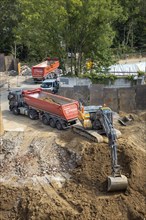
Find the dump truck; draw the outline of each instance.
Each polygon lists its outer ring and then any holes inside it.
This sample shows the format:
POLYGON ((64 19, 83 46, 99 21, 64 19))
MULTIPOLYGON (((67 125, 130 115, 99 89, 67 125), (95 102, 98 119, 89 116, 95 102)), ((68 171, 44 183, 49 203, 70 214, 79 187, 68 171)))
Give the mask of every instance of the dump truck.
POLYGON ((68 128, 74 124, 75 124, 78 118, 78 101, 77 101, 57 95, 45 92, 40 88, 32 90, 26 90, 10 91, 8 95, 9 104, 9 108, 11 112, 15 115, 20 115, 20 114, 28 116, 31 120, 41 119, 42 121, 45 125, 49 125, 54 128, 56 127, 59 131, 60 130, 68 128))
POLYGON ((34 80, 34 82, 42 81, 45 80, 48 75, 49 74, 53 72, 58 68, 60 64, 58 58, 48 58, 43 62, 38 64, 32 67, 32 76, 34 80))

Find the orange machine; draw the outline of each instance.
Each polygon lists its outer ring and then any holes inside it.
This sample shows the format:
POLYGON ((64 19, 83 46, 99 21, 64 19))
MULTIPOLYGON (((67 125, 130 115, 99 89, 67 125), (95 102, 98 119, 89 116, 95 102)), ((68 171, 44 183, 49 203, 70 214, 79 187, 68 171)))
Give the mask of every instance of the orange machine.
POLYGON ((32 76, 35 82, 37 81, 41 81, 45 79, 46 76, 54 71, 58 68, 60 64, 58 58, 47 58, 47 60, 43 62, 32 67, 32 76))

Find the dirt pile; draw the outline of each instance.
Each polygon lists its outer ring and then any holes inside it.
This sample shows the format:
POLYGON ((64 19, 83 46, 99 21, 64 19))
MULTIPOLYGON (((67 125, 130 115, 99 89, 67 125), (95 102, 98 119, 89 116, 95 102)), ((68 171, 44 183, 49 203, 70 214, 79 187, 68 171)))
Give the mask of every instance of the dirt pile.
POLYGON ((24 66, 21 66, 20 74, 23 76, 28 76, 26 75, 30 76, 29 75, 31 76, 31 68, 26 65, 22 65, 24 66))
POLYGON ((107 193, 107 175, 111 175, 111 166, 110 149, 106 143, 99 144, 91 142, 69 130, 65 131, 57 131, 46 126, 35 129, 32 127, 23 132, 7 132, 2 136, 1 155, 1 219, 27 219, 42 220, 68 219, 73 220, 84 219, 88 220, 105 219, 115 220, 136 219, 144 220, 146 216, 145 209, 145 170, 146 139, 145 134, 146 130, 145 123, 145 117, 146 113, 142 112, 138 116, 133 115, 134 120, 126 127, 118 125, 123 135, 118 141, 118 153, 119 163, 122 168, 122 173, 128 177, 128 187, 126 192, 107 193))

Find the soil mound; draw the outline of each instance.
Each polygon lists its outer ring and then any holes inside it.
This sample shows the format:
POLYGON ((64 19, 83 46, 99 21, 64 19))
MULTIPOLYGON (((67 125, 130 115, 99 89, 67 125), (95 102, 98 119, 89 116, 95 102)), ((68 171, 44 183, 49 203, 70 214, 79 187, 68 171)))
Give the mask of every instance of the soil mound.
POLYGON ((126 192, 115 192, 107 193, 107 176, 111 174, 111 159, 110 150, 107 143, 94 143, 74 133, 70 130, 66 131, 58 131, 51 129, 41 132, 41 128, 33 129, 22 132, 7 132, 2 136, 1 153, 1 219, 5 220, 9 219, 13 219, 56 220, 68 219, 70 220, 111 219, 109 220, 125 219, 134 220, 138 219, 142 220, 146 217, 145 206, 145 181, 146 179, 144 171, 146 167, 145 156, 146 156, 145 117, 146 113, 141 113, 127 126, 123 127, 119 125, 119 129, 123 135, 118 141, 118 159, 122 169, 122 173, 128 177, 128 187, 126 192))

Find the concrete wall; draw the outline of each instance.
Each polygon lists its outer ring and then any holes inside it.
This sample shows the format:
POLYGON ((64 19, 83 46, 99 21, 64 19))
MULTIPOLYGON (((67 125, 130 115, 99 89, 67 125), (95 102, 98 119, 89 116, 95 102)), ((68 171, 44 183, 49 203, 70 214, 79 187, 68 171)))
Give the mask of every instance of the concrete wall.
POLYGON ((138 86, 135 88, 136 94, 135 96, 136 108, 137 109, 145 110, 146 108, 146 85, 142 85, 144 86, 138 86))
POLYGON ((5 70, 5 58, 4 54, 0 54, 0 72, 4 72, 5 70))
POLYGON ((100 85, 94 84, 92 84, 90 88, 90 104, 93 105, 103 105, 104 103, 103 99, 104 95, 103 89, 104 91, 104 85, 98 84, 100 85))
POLYGON ((106 88, 104 90, 104 103, 108 106, 114 111, 118 111, 119 107, 119 105, 118 100, 119 102, 118 95, 118 90, 114 88, 112 88, 114 89, 106 88))
POLYGON ((135 110, 146 110, 146 85, 143 85, 126 88, 106 88, 102 85, 94 84, 96 85, 91 85, 91 87, 85 86, 75 86, 71 88, 66 87, 60 88, 59 94, 64 96, 67 97, 72 98, 79 101, 82 101, 84 105, 101 105, 105 104, 111 108, 112 110, 117 112, 120 111, 131 112, 135 110))
MULTIPOLYGON (((136 79, 132 81, 127 79, 123 76, 123 78, 121 77, 117 79, 116 78, 113 82, 109 81, 107 85, 105 83, 104 87, 107 88, 121 88, 130 87, 136 85, 140 85, 144 83, 144 77, 141 77, 141 78, 136 76, 135 78, 136 79)), ((86 78, 80 79, 82 78, 74 77, 66 77, 62 76, 64 77, 60 77, 60 83, 62 87, 67 87, 82 86, 87 85, 85 86, 91 87, 92 85, 92 83, 90 79, 86 78)), ((93 86, 94 88, 94 85, 93 86)))
POLYGON ((19 60, 14 58, 12 55, 8 56, 3 55, 5 54, 0 54, 0 72, 9 71, 13 70, 18 71, 18 64, 19 60))
POLYGON ((79 86, 83 86, 87 85, 85 86, 90 86, 92 83, 90 79, 86 78, 80 79, 82 78, 74 77, 66 77, 62 76, 64 77, 60 77, 60 82, 63 88, 64 87, 70 87, 79 86))
POLYGON ((127 87, 131 87, 132 85, 132 81, 130 80, 128 80, 124 78, 117 78, 119 79, 115 79, 114 82, 109 82, 109 85, 104 86, 110 88, 114 88, 125 87, 123 88, 127 87))
POLYGON ((135 88, 131 87, 132 88, 119 88, 118 91, 118 96, 119 110, 126 111, 124 112, 129 112, 133 110, 136 110, 136 102, 135 97, 136 93, 135 88))
POLYGON ((90 91, 88 87, 89 86, 76 86, 72 87, 61 87, 59 90, 59 95, 64 96, 68 98, 70 98, 80 101, 85 105, 89 105, 90 103, 90 91))

